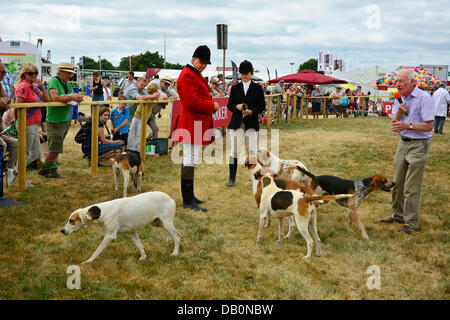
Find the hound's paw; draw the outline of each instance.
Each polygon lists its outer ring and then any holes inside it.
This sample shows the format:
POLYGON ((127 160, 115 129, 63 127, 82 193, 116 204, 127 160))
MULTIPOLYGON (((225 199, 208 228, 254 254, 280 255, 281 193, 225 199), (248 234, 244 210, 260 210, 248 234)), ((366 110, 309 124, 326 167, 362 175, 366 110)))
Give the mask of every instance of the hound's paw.
POLYGON ((178 255, 178 252, 174 252, 170 254, 170 256, 174 256, 173 257, 178 255))
POLYGON ((311 257, 307 255, 302 258, 306 261, 310 261, 310 259, 311 257))
POLYGON ((139 259, 141 261, 145 260, 147 257, 146 255, 142 255, 139 259))
POLYGON ((94 260, 87 260, 81 263, 82 264, 88 264, 92 262, 94 260))

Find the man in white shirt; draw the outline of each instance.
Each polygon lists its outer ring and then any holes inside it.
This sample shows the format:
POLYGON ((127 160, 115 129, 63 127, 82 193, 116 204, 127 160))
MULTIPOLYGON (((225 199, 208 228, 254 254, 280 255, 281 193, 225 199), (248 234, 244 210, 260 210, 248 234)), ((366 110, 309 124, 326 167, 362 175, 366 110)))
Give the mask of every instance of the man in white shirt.
POLYGON ((449 92, 445 88, 445 83, 441 83, 438 89, 434 92, 433 96, 434 104, 435 117, 434 126, 434 132, 437 134, 443 134, 443 128, 447 114, 448 106, 450 103, 450 96, 449 92))

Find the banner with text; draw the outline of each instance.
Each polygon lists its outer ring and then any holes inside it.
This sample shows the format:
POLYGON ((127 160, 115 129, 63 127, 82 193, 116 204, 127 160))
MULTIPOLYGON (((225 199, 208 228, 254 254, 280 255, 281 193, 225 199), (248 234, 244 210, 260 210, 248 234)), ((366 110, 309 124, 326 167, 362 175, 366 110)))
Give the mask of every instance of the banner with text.
MULTIPOLYGON (((232 112, 227 109, 228 99, 230 98, 214 98, 213 101, 219 103, 219 110, 213 114, 213 127, 216 128, 224 127, 228 126, 232 116, 232 112)), ((182 105, 180 100, 173 101, 173 106, 171 116, 171 124, 170 137, 174 129, 179 116, 181 112, 182 105)))

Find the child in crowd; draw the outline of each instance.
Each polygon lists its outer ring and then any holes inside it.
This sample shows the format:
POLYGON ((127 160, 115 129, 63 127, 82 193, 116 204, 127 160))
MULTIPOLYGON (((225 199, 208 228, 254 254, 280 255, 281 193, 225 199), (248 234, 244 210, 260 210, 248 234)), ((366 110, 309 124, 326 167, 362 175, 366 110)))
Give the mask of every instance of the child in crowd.
MULTIPOLYGON (((120 103, 118 107, 114 108, 111 112, 110 119, 113 125, 111 132, 113 136, 113 140, 120 140, 125 141, 125 145, 123 147, 122 151, 125 151, 126 144, 128 137, 129 128, 128 124, 130 116, 130 112, 125 103, 120 103)), ((119 100, 126 100, 126 97, 120 95, 119 100)))

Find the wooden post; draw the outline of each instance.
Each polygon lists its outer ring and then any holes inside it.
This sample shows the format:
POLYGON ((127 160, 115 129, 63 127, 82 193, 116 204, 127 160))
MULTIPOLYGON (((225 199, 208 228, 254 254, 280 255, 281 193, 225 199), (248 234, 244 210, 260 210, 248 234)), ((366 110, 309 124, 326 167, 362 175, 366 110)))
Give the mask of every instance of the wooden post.
POLYGON ((293 110, 293 114, 292 118, 294 119, 298 119, 297 112, 296 113, 297 107, 297 94, 294 94, 294 101, 293 110))
POLYGON ((303 96, 301 96, 300 103, 300 112, 299 110, 300 115, 300 119, 303 120, 303 98, 304 100, 303 96))
POLYGON ((271 119, 270 121, 271 115, 270 116, 271 110, 271 95, 266 96, 268 97, 267 110, 266 123, 269 128, 270 126, 270 125, 271 119))
POLYGON ((18 115, 19 119, 18 124, 18 191, 21 192, 25 190, 26 186, 26 108, 18 108, 18 115))
POLYGON ((91 117, 92 121, 91 145, 91 173, 96 173, 98 170, 98 136, 99 114, 99 105, 98 103, 94 105, 93 104, 91 117))
POLYGON ((326 99, 327 98, 323 97, 323 117, 325 118, 327 110, 326 109, 326 99))
POLYGON ((308 98, 306 98, 306 119, 308 119, 309 111, 309 103, 310 99, 308 98))
POLYGON ((365 95, 364 97, 361 97, 362 101, 362 118, 364 118, 364 113, 366 105, 365 95))
POLYGON ((277 105, 277 123, 281 122, 280 121, 281 105, 281 96, 283 95, 279 94, 278 96, 277 105))
POLYGON ((148 119, 151 114, 154 104, 155 103, 144 103, 143 106, 141 129, 141 132, 139 144, 141 162, 143 165, 144 159, 145 161, 146 149, 146 139, 147 133, 146 135, 147 127, 147 123, 148 119))

